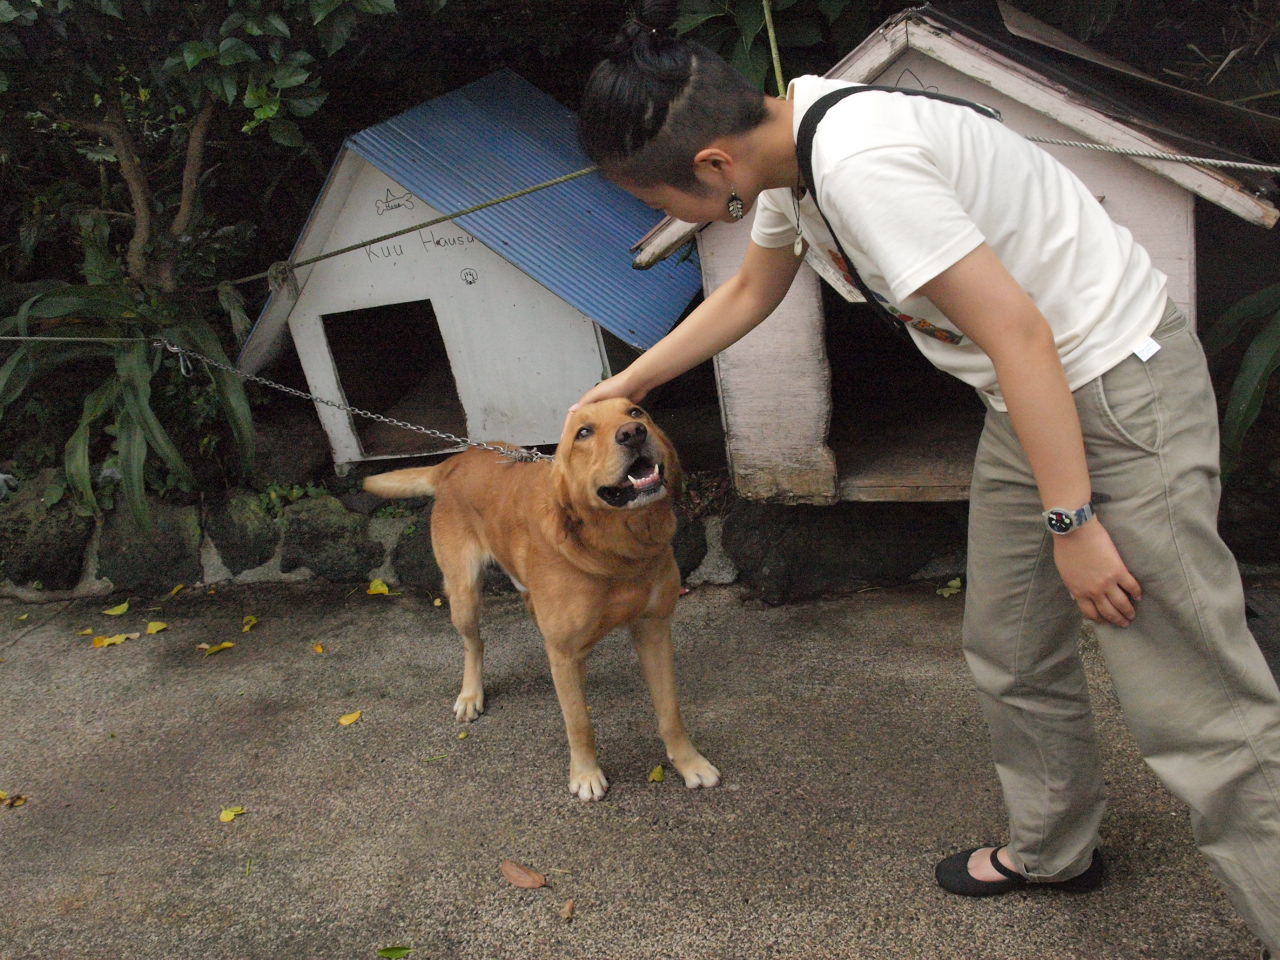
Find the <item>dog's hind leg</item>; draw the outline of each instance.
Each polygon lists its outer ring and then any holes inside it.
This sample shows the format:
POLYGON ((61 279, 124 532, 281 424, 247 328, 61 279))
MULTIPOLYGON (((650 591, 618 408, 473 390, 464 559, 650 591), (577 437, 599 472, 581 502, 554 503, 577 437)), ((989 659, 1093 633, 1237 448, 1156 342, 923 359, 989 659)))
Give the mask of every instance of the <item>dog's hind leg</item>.
POLYGON ((720 781, 719 770, 702 756, 688 738, 680 712, 674 666, 674 655, 669 620, 664 617, 638 620, 631 625, 632 639, 654 703, 660 734, 666 747, 668 757, 683 777, 688 788, 717 786, 720 781))
POLYGON ((454 706, 455 717, 461 722, 473 722, 484 710, 485 702, 482 678, 484 647, 479 628, 482 582, 482 573, 487 559, 476 550, 450 554, 437 550, 437 558, 444 574, 445 590, 448 595, 452 622, 464 641, 464 666, 462 687, 454 706))

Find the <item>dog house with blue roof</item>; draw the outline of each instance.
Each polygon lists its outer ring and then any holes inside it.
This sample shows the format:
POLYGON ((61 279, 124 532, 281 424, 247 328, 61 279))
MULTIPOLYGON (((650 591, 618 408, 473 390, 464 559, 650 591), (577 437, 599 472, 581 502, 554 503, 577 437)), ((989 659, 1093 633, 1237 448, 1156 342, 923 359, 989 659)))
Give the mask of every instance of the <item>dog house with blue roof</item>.
MULTIPOLYGON (((257 373, 280 352, 286 328, 294 342, 311 394, 461 437, 536 445, 557 442, 567 407, 597 381, 629 362, 622 344, 646 350, 672 327, 702 287, 696 258, 645 271, 633 270, 627 244, 652 225, 653 211, 595 173, 297 269, 297 296, 281 290, 268 300, 237 361, 242 372, 257 373)), ((294 262, 425 222, 590 166, 577 144, 574 114, 508 69, 490 75, 347 138, 291 254, 294 262)), ((358 461, 446 452, 458 445, 315 403, 339 472, 358 461)))

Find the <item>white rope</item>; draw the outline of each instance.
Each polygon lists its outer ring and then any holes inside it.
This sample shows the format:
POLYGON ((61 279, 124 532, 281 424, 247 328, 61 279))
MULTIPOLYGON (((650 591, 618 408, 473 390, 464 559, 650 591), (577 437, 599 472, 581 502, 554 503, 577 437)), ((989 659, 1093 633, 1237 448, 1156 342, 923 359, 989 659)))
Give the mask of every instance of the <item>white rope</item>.
POLYGON ((1280 173, 1280 165, 1273 165, 1171 154, 1157 151, 1142 150, 1051 138, 1030 136, 1025 138, 1033 142, 1079 148, 1143 158, 1207 166, 1251 170, 1257 172, 1280 173))

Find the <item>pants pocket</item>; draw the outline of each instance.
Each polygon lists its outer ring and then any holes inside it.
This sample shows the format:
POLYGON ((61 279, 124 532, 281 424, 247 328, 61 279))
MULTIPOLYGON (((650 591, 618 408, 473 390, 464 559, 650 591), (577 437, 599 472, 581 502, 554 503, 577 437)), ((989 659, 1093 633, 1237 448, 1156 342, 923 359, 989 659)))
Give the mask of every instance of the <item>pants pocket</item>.
POLYGON ((1158 353, 1146 362, 1132 355, 1093 381, 1091 388, 1098 415, 1098 427, 1103 433, 1102 439, 1113 441, 1154 455, 1162 443, 1164 428, 1159 392, 1147 364, 1160 362, 1162 356, 1158 353))

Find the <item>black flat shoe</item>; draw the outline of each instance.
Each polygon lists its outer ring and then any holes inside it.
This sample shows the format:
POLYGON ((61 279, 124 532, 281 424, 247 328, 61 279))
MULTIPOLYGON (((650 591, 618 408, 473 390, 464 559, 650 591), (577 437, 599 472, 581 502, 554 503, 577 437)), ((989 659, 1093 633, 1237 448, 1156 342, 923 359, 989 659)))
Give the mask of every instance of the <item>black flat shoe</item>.
POLYGON ((968 860, 979 847, 951 855, 939 862, 935 869, 936 880, 943 889, 957 895, 976 897, 997 895, 1029 887, 1052 889, 1069 892, 1087 892, 1098 888, 1104 880, 1104 868, 1101 853, 1095 850, 1088 868, 1078 876, 1058 881, 1034 882, 1004 866, 997 855, 1000 848, 991 849, 991 865, 1004 879, 992 881, 979 880, 971 875, 968 869, 968 860))

